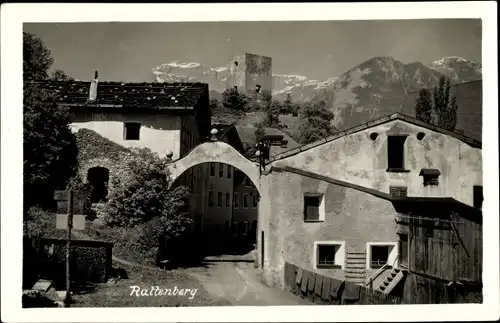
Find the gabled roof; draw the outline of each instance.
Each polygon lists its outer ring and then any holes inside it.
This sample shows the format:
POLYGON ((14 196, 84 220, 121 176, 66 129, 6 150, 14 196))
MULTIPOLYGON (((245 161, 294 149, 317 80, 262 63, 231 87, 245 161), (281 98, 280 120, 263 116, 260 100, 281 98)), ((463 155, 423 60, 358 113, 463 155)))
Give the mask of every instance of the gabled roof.
POLYGON ((309 144, 303 145, 291 150, 273 156, 267 161, 270 163, 281 159, 286 158, 319 146, 354 133, 368 129, 389 122, 396 120, 400 120, 411 124, 447 135, 455 138, 475 148, 482 149, 482 143, 478 141, 459 133, 447 130, 437 126, 424 122, 412 117, 399 113, 395 113, 351 128, 337 133, 333 135, 309 144))
POLYGON ((97 88, 97 100, 89 102, 88 100, 91 82, 81 81, 44 81, 40 82, 45 89, 57 93, 57 99, 60 104, 75 107, 96 108, 132 108, 166 110, 193 109, 204 94, 208 95, 208 84, 200 83, 136 83, 114 82, 99 82, 97 88))

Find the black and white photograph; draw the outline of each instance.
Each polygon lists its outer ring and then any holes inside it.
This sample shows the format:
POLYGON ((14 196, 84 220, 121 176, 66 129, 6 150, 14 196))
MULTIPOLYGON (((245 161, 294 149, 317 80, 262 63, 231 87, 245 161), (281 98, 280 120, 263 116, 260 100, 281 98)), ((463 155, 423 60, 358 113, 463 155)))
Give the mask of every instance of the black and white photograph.
MULTIPOLYGON (((106 5, 108 11, 67 5, 68 17, 46 16, 61 5, 39 4, 40 11, 2 6, 2 249, 2 306, 6 297, 17 308, 6 321, 103 320, 94 310, 110 310, 109 319, 128 321, 217 321, 215 310, 225 311, 225 321, 313 320, 315 308, 321 321, 338 320, 356 312, 356 320, 388 320, 393 310, 399 320, 425 319, 425 305, 446 305, 455 319, 471 319, 473 310, 492 319, 499 316, 498 223, 498 114, 496 14, 484 15, 497 5, 448 3, 450 10, 463 9, 463 15, 419 17, 417 4, 369 4, 386 9, 387 17, 366 9, 361 16, 334 16, 335 4, 316 4, 300 18, 300 3, 273 5, 283 13, 272 20, 271 4, 228 4, 223 20, 220 11, 202 4, 156 5, 159 10, 115 4, 106 5), (181 308, 176 316, 157 311, 161 308, 181 308), (423 313, 411 313, 404 305, 421 305, 423 313), (127 316, 128 310, 142 310, 144 314, 127 316), (13 21, 18 25, 7 32, 6 26, 13 21), (389 8, 405 12, 398 18, 389 8), (57 308, 82 311, 75 315, 57 308)), ((429 2, 420 8, 442 8, 447 6, 429 2)), ((363 3, 349 5, 350 13, 363 3)), ((445 317, 429 312, 429 318, 445 317)))

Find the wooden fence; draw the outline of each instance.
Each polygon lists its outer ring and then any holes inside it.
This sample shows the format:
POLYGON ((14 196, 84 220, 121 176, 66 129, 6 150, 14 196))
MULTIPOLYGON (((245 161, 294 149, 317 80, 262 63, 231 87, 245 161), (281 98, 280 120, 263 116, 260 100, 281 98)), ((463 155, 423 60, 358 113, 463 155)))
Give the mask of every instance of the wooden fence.
POLYGON ((299 296, 310 300, 319 305, 360 305, 383 304, 404 304, 402 298, 387 295, 378 291, 363 287, 359 285, 324 276, 298 267, 289 263, 285 263, 285 283, 287 290, 299 296))

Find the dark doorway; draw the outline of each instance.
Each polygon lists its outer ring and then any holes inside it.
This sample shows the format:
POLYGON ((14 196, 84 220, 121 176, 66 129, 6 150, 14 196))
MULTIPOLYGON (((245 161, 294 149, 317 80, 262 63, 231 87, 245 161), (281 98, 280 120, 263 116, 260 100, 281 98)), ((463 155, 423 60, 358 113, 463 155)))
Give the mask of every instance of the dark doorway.
POLYGON ((91 187, 91 202, 96 203, 105 202, 108 194, 109 171, 107 168, 99 167, 93 167, 88 170, 87 179, 91 187))

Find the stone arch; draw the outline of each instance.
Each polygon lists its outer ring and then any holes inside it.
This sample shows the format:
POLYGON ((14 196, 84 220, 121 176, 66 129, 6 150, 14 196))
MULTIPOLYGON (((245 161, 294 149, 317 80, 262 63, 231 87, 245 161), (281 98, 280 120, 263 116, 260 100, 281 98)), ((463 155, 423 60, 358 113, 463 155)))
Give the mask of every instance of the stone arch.
POLYGON ((167 166, 171 176, 171 183, 175 182, 178 177, 187 170, 192 167, 200 164, 214 162, 228 164, 240 170, 248 176, 258 190, 260 190, 260 179, 259 166, 257 163, 253 162, 241 155, 238 151, 228 144, 220 141, 213 142, 206 142, 201 144, 196 147, 187 155, 181 159, 176 160, 167 166))

